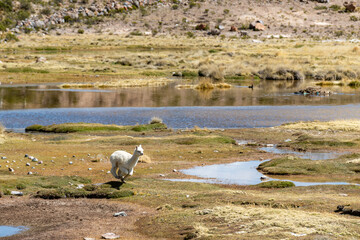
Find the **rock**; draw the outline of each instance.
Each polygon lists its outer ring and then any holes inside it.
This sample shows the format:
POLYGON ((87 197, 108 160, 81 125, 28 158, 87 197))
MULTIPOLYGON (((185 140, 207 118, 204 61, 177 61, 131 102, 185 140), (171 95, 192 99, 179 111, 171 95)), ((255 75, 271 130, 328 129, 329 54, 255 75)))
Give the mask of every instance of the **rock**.
POLYGON ((238 31, 237 27, 233 26, 231 26, 230 31, 233 32, 237 32, 238 31))
POLYGON ((23 157, 27 158, 28 156, 28 154, 24 154, 26 155, 23 157))
POLYGON ((347 12, 354 12, 356 9, 356 2, 352 1, 348 2, 344 2, 344 4, 343 4, 346 9, 347 12))
POLYGON ((32 161, 33 162, 38 162, 38 159, 37 158, 33 158, 32 161))
POLYGON ((11 172, 14 172, 14 169, 10 167, 7 169, 11 172))
POLYGON ((274 147, 274 144, 266 144, 266 147, 274 147))
POLYGON ((83 187, 86 185, 83 184, 78 184, 76 188, 79 189, 85 188, 83 187))
POLYGON ((18 196, 23 196, 23 192, 17 191, 11 191, 11 195, 18 196))
POLYGON ((74 163, 71 161, 70 160, 69 165, 72 165, 74 163))
POLYGON ((36 63, 42 63, 46 62, 46 58, 44 57, 39 57, 36 59, 36 63))
POLYGON ((265 28, 264 24, 262 20, 258 20, 252 23, 250 23, 249 28, 255 31, 264 31, 265 29, 265 28))
POLYGON ((178 77, 182 77, 183 76, 182 72, 174 72, 173 71, 172 76, 178 77))
POLYGON ((175 169, 173 169, 173 172, 177 172, 177 170, 175 169))
POLYGON ((30 170, 27 174, 28 175, 32 175, 33 174, 30 170))
POLYGON ((26 166, 30 166, 30 163, 26 163, 26 166))
POLYGON ((89 171, 93 170, 91 169, 93 168, 88 168, 89 171))
POLYGON ((116 233, 105 233, 107 234, 103 234, 102 237, 104 239, 116 239, 120 238, 120 236, 115 234, 116 233))
POLYGON ((293 140, 289 139, 287 139, 283 142, 291 142, 293 140))
POLYGON ((198 24, 195 28, 195 30, 197 30, 204 31, 209 29, 207 28, 209 28, 207 24, 201 23, 202 24, 198 24))
POLYGON ((3 159, 3 160, 8 158, 6 157, 3 156, 3 157, 0 158, 3 159))
POLYGON ((211 30, 209 33, 208 31, 208 35, 212 35, 215 36, 220 35, 221 31, 218 29, 215 29, 211 30))
POLYGON ((97 240, 95 238, 85 237, 84 236, 83 240, 97 240))
POLYGON ((160 177, 165 177, 165 175, 163 174, 159 174, 160 177))
POLYGON ((308 87, 308 88, 300 90, 299 91, 294 93, 295 94, 307 95, 318 96, 328 96, 332 94, 334 94, 330 91, 322 90, 321 88, 317 87, 308 87))
POLYGON ((43 164, 43 161, 39 161, 38 164, 43 164))
POLYGON ((260 179, 262 181, 268 180, 270 178, 266 176, 261 176, 260 179))
POLYGON ((123 216, 123 217, 127 216, 126 212, 122 211, 122 212, 113 213, 115 214, 112 216, 116 217, 123 216))

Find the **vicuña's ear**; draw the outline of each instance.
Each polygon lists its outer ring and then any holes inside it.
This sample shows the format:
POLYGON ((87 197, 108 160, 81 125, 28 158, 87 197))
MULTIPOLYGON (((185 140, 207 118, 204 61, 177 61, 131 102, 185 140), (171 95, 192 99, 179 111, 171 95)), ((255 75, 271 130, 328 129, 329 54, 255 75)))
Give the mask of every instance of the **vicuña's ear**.
POLYGON ((139 148, 141 148, 141 144, 140 143, 139 148))

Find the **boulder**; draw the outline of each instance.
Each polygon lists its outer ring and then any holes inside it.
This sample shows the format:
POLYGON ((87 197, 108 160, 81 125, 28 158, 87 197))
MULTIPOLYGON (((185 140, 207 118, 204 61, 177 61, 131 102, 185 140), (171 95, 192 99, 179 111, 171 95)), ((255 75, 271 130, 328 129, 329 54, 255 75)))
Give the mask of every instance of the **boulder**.
POLYGON ((294 93, 297 94, 305 95, 316 96, 328 96, 332 94, 332 92, 330 91, 322 90, 321 88, 317 87, 308 87, 308 88, 300 90, 300 91, 294 93))
POLYGON ((218 29, 215 29, 211 30, 209 33, 208 31, 208 35, 212 35, 215 36, 220 35, 221 31, 218 29))
POLYGON ((352 1, 350 2, 344 2, 344 4, 343 4, 346 9, 347 12, 354 12, 356 9, 356 2, 352 1))
POLYGON ((264 31, 265 29, 264 22, 262 20, 258 20, 252 23, 250 23, 249 28, 255 31, 264 31))

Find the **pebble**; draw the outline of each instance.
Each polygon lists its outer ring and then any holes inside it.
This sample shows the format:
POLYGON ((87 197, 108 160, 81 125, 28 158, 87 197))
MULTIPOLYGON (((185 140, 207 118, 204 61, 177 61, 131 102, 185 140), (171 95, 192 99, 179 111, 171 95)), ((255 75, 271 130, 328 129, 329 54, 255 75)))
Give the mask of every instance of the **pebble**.
POLYGON ((186 198, 189 198, 190 196, 191 195, 186 195, 186 198))
POLYGON ((77 156, 73 155, 72 157, 75 158, 77 156))
POLYGON ((26 166, 30 166, 30 163, 26 163, 26 166))
POLYGON ((160 177, 165 177, 165 175, 163 174, 159 174, 160 177))
POLYGON ((32 175, 33 174, 30 170, 27 174, 28 175, 32 175))
POLYGON ((91 169, 93 168, 88 168, 89 171, 93 170, 91 169))
POLYGON ((348 195, 349 194, 340 193, 339 196, 347 197, 348 195))
POLYGON ((43 164, 43 161, 39 161, 38 164, 43 164))
POLYGON ((97 240, 95 238, 85 237, 82 239, 87 240, 97 240))
POLYGON ((289 139, 287 139, 283 142, 291 142, 293 140, 289 139))
POLYGON ((7 169, 11 172, 14 172, 14 169, 10 167, 7 169))
POLYGON ((107 174, 110 174, 112 172, 108 171, 107 170, 107 174))
POLYGON ((105 233, 107 234, 103 234, 102 237, 104 239, 115 239, 120 238, 120 236, 115 234, 116 233, 105 233))
POLYGON ((0 158, 3 159, 3 160, 8 158, 6 157, 3 156, 3 157, 0 158))
POLYGON ((274 144, 266 144, 266 147, 274 147, 274 144))
POLYGON ((218 153, 219 151, 218 150, 214 150, 214 153, 218 153))
POLYGON ((83 187, 86 185, 83 184, 78 184, 76 188, 79 189, 85 188, 83 187))
POLYGON ((74 163, 71 161, 68 163, 71 165, 74 163))
POLYGON ((14 159, 12 162, 16 162, 14 159))
POLYGON ((265 181, 263 180, 267 180, 270 179, 266 176, 262 176, 261 175, 260 180, 265 181))
POLYGON ((32 169, 35 169, 35 167, 32 167, 32 169))
POLYGON ((28 154, 24 154, 26 155, 23 157, 27 158, 28 156, 28 154))
POLYGON ((115 214, 112 216, 116 217, 123 216, 127 216, 126 212, 122 211, 122 212, 113 213, 115 214))
POLYGON ((11 191, 11 195, 19 196, 23 196, 23 192, 17 191, 11 191))
POLYGON ((173 172, 177 172, 177 170, 175 169, 173 169, 173 172))
POLYGON ((6 161, 6 163, 11 163, 8 161, 6 161))
POLYGON ((38 162, 38 159, 37 158, 33 158, 32 161, 34 162, 38 162))

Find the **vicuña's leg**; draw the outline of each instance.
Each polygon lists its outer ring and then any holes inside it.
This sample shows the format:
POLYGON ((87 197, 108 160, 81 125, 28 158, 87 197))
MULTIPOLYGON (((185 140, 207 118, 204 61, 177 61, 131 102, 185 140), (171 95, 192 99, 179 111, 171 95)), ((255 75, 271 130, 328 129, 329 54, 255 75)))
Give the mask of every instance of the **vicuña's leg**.
POLYGON ((114 164, 111 169, 111 172, 114 177, 118 179, 120 179, 120 178, 117 174, 116 172, 117 168, 114 164))
POLYGON ((127 175, 123 177, 123 181, 125 184, 125 179, 128 177, 133 175, 133 169, 131 169, 127 175))
POLYGON ((125 179, 128 175, 129 174, 129 170, 123 167, 119 167, 119 176, 122 182, 125 183, 125 179), (121 171, 121 175, 120 173, 121 171))

